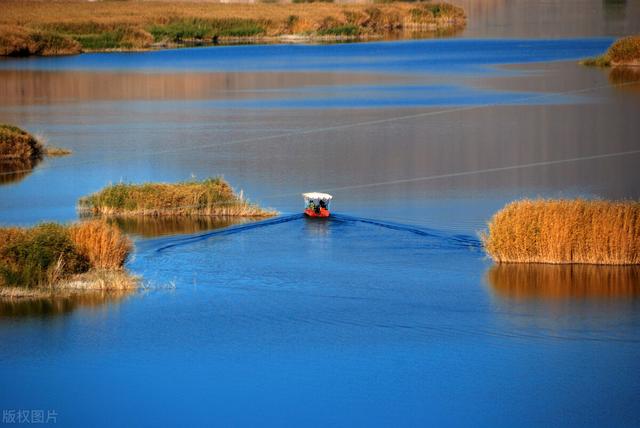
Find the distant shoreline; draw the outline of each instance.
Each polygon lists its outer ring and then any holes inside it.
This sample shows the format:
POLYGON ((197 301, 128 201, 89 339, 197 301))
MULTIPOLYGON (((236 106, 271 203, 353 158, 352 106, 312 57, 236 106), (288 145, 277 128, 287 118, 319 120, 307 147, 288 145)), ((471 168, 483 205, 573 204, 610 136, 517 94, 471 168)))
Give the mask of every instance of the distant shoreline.
POLYGON ((0 18, 0 56, 44 56, 71 55, 84 52, 141 51, 179 47, 267 43, 322 43, 373 40, 388 38, 407 39, 453 34, 466 26, 466 16, 462 8, 446 3, 424 3, 386 2, 366 4, 336 4, 329 2, 228 4, 187 1, 178 3, 121 1, 115 2, 90 2, 74 0, 65 0, 53 2, 6 0, 3 4, 3 14, 0 18))

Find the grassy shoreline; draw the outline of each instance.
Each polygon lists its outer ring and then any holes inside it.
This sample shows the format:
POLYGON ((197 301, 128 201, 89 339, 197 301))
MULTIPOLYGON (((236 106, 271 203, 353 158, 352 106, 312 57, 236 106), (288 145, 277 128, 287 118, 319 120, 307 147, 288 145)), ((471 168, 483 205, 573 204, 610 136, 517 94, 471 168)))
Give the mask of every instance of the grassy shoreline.
POLYGON ((74 0, 63 0, 54 2, 5 0, 0 18, 0 56, 61 55, 92 51, 135 50, 181 46, 188 43, 207 44, 244 43, 269 41, 331 41, 381 38, 388 34, 401 34, 414 31, 435 33, 463 27, 467 24, 464 10, 446 3, 398 2, 363 4, 335 4, 330 2, 229 4, 188 1, 176 3, 160 1, 144 1, 90 2, 74 0))
POLYGON ((0 298, 39 298, 61 293, 67 294, 89 291, 129 290, 137 288, 137 278, 129 274, 123 267, 132 249, 132 242, 120 232, 118 228, 97 220, 68 225, 45 223, 29 228, 7 227, 0 228, 0 298))
POLYGON ((231 186, 219 176, 199 181, 193 180, 177 183, 154 183, 132 184, 121 183, 108 186, 100 191, 80 199, 78 205, 78 209, 81 214, 99 215, 115 217, 140 216, 152 216, 156 217, 169 216, 191 216, 268 217, 274 216, 278 213, 272 210, 264 209, 245 200, 242 193, 236 194, 231 186))
POLYGON ((482 239, 489 256, 498 263, 594 264, 609 265, 640 265, 640 202, 629 201, 575 200, 551 200, 539 199, 512 202, 493 216, 489 224, 488 233, 482 234, 482 239))

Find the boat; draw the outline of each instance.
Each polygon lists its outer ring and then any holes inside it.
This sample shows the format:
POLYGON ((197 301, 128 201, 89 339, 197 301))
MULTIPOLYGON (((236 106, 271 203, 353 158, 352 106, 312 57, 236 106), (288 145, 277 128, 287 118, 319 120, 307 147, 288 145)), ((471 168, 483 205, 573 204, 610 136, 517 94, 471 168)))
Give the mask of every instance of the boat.
POLYGON ((325 193, 313 192, 302 194, 305 203, 305 207, 304 214, 310 217, 325 218, 330 216, 329 206, 332 196, 325 193))

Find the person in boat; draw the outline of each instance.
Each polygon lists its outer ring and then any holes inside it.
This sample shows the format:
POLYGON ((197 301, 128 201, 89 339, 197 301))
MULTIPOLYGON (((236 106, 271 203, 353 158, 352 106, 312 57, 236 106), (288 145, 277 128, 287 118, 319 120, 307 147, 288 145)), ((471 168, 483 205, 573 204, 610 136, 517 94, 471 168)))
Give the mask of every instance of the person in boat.
POLYGON ((332 198, 331 195, 326 194, 322 193, 313 192, 309 193, 304 193, 303 196, 305 200, 306 205, 305 210, 305 214, 312 217, 327 217, 330 215, 329 208, 329 203, 332 198))

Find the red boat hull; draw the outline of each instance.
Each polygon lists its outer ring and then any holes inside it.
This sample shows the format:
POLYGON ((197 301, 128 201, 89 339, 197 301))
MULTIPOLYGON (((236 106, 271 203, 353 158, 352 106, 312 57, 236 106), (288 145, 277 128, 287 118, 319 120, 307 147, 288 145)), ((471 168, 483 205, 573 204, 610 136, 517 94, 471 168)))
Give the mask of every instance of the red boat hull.
POLYGON ((305 209, 304 214, 310 217, 325 218, 330 216, 330 211, 326 209, 322 208, 321 208, 319 212, 314 211, 316 210, 309 209, 305 209))

